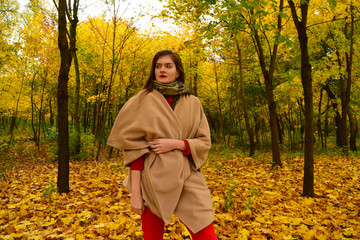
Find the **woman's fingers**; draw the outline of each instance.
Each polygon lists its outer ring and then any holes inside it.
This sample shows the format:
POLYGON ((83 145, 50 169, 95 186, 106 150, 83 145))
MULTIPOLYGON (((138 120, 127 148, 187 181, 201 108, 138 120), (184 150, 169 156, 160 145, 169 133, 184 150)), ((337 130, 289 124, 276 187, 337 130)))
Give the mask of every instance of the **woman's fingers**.
POLYGON ((135 194, 132 194, 130 207, 131 211, 137 214, 142 215, 144 211, 144 200, 142 199, 142 195, 137 193, 133 193, 135 194))
POLYGON ((142 215, 144 211, 144 206, 140 207, 131 207, 131 211, 136 214, 142 215))
POLYGON ((156 139, 153 140, 148 142, 147 143, 151 149, 152 149, 154 153, 158 154, 162 153, 161 144, 162 143, 158 140, 156 139))
POLYGON ((147 143, 154 153, 159 154, 168 152, 172 150, 176 149, 176 143, 181 140, 169 139, 154 139, 151 141, 147 142, 147 143))

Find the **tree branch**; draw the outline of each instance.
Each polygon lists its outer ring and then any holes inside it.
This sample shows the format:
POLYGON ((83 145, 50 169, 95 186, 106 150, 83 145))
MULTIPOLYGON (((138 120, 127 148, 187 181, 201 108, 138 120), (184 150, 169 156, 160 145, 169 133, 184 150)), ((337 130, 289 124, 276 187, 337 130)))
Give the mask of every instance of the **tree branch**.
POLYGON ((318 25, 326 23, 333 22, 340 20, 343 20, 347 18, 345 17, 341 18, 336 18, 338 19, 334 18, 329 20, 316 23, 313 24, 306 27, 308 28, 318 25))
POLYGON ((59 9, 57 4, 56 1, 57 0, 53 0, 53 2, 58 12, 59 9))
POLYGON ((293 19, 294 22, 297 29, 299 28, 300 23, 299 18, 296 12, 295 4, 294 4, 293 0, 288 0, 288 3, 290 7, 293 19))

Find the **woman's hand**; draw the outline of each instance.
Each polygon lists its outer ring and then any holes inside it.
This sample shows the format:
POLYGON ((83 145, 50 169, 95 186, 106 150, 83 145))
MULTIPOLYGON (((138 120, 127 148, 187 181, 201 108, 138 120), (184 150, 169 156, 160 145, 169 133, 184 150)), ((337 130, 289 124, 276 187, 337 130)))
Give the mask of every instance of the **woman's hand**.
POLYGON ((174 139, 154 139, 151 141, 147 142, 147 143, 153 151, 156 154, 160 154, 168 152, 174 150, 186 151, 186 146, 184 142, 185 141, 174 139))
POLYGON ((142 196, 143 195, 139 192, 135 192, 137 193, 132 193, 131 198, 131 211, 137 214, 142 215, 144 212, 144 202, 142 196))
POLYGON ((141 171, 139 170, 131 170, 131 176, 132 192, 130 205, 131 209, 131 211, 137 214, 142 215, 144 211, 144 201, 142 197, 141 188, 141 171))

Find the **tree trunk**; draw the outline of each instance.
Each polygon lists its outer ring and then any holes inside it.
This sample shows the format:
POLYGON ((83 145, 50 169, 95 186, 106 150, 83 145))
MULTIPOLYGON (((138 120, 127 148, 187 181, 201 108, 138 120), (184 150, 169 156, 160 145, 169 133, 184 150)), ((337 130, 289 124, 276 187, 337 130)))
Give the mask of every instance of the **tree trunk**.
POLYGON ((228 119, 229 117, 228 132, 228 136, 227 145, 230 146, 231 140, 231 136, 233 121, 233 114, 232 114, 234 110, 233 103, 234 102, 233 100, 234 90, 233 92, 234 86, 234 81, 236 81, 236 76, 232 75, 231 78, 231 86, 230 97, 229 110, 229 114, 228 119))
POLYGON ((76 52, 75 51, 74 58, 74 63, 76 75, 76 79, 75 96, 75 101, 74 120, 74 125, 76 138, 75 141, 75 155, 78 156, 81 150, 81 139, 80 120, 80 76, 78 60, 76 52))
POLYGON ((101 147, 108 115, 109 113, 111 96, 112 92, 112 86, 122 58, 122 52, 125 46, 125 44, 132 34, 135 32, 136 28, 131 27, 131 24, 127 25, 127 27, 124 33, 120 38, 120 42, 116 46, 117 30, 117 22, 119 21, 117 17, 118 9, 116 6, 116 2, 114 0, 113 5, 113 36, 111 49, 112 55, 110 79, 108 88, 107 97, 105 104, 104 103, 102 118, 100 122, 101 123, 100 128, 100 135, 98 143, 98 147, 97 151, 96 160, 99 159, 101 147))
POLYGON ((348 113, 350 129, 350 150, 353 151, 357 151, 356 141, 356 137, 358 133, 358 128, 357 123, 352 114, 352 112, 350 108, 348 108, 348 113))
POLYGON ((43 83, 41 95, 40 106, 38 114, 38 131, 37 129, 38 136, 38 140, 37 138, 38 144, 38 151, 40 151, 40 147, 41 131, 41 124, 43 120, 43 109, 44 95, 46 84, 47 75, 47 71, 46 70, 45 75, 43 78, 43 83))
MULTIPOLYGON (((95 137, 95 140, 97 137, 97 123, 99 118, 98 114, 100 113, 100 107, 99 109, 100 103, 99 98, 98 96, 95 102, 94 101, 92 112, 93 112, 92 117, 92 133, 95 137)), ((96 84, 95 95, 99 95, 98 84, 96 84)))
POLYGON ((89 120, 90 110, 88 108, 88 104, 86 100, 85 103, 85 104, 83 112, 83 132, 86 133, 89 120))
POLYGON ((254 154, 256 149, 256 144, 254 140, 254 134, 252 128, 251 128, 249 119, 245 95, 244 91, 243 74, 242 57, 242 53, 239 44, 238 40, 236 38, 236 44, 238 55, 239 72, 240 88, 240 93, 243 107, 243 111, 246 128, 248 134, 250 145, 250 150, 249 155, 251 158, 254 154))
POLYGON ((341 146, 345 154, 348 154, 348 136, 347 117, 349 110, 350 99, 352 79, 352 71, 353 55, 354 49, 353 50, 354 41, 354 15, 353 13, 354 7, 351 1, 350 10, 351 21, 350 24, 350 33, 349 30, 349 23, 345 23, 345 27, 344 34, 346 38, 350 41, 350 48, 349 52, 345 51, 346 69, 347 76, 342 77, 340 78, 341 98, 342 108, 341 106, 342 111, 341 118, 341 133, 342 131, 341 140, 341 146))
POLYGON ((35 142, 35 146, 38 146, 39 144, 38 139, 38 135, 37 131, 35 127, 35 117, 34 110, 35 106, 34 99, 34 83, 36 74, 34 74, 31 84, 31 94, 30 98, 31 102, 31 124, 33 132, 33 141, 35 142))
MULTIPOLYGON (((239 133, 241 142, 241 146, 243 154, 245 155, 246 150, 245 149, 245 143, 242 128, 242 122, 240 108, 240 103, 239 94, 236 94, 236 108, 237 114, 238 128, 239 133)), ((238 88, 237 84, 236 85, 235 89, 239 89, 238 88)), ((236 84, 237 82, 236 80, 236 84)))
POLYGON ((324 146, 326 150, 327 147, 327 138, 329 135, 329 123, 327 113, 325 119, 324 134, 324 146))
POLYGON ((195 62, 196 60, 194 67, 195 65, 195 70, 193 82, 193 87, 194 95, 197 96, 198 94, 198 61, 196 57, 195 58, 195 62))
POLYGON ((13 115, 11 118, 11 120, 9 132, 8 134, 11 135, 13 134, 13 131, 16 125, 16 121, 17 117, 18 109, 19 104, 22 91, 23 87, 24 79, 25 78, 23 75, 22 79, 19 93, 17 98, 16 105, 13 115))
MULTIPOLYGON (((274 99, 273 88, 273 74, 274 74, 277 55, 278 43, 277 44, 282 28, 282 18, 281 14, 283 11, 283 0, 280 0, 279 7, 279 11, 277 28, 278 32, 277 38, 273 46, 273 49, 269 68, 267 71, 263 48, 261 44, 260 38, 258 34, 258 30, 255 28, 253 28, 255 41, 254 45, 256 47, 259 59, 260 66, 264 77, 266 89, 266 98, 270 117, 269 118, 269 122, 271 134, 271 138, 272 154, 273 159, 272 166, 282 166, 280 155, 279 136, 279 130, 277 124, 276 104, 274 99)), ((250 14, 253 14, 252 10, 250 14)))
POLYGON ((54 125, 54 119, 52 107, 52 101, 50 97, 49 100, 49 110, 50 118, 49 116, 50 126, 53 127, 54 125))
POLYGON ((224 125, 223 121, 224 121, 221 108, 221 103, 220 98, 219 87, 217 71, 217 68, 215 58, 214 61, 214 68, 216 84, 217 101, 219 113, 220 125, 223 141, 225 144, 225 132, 224 125))
MULTIPOLYGON (((115 52, 115 41, 116 37, 117 23, 115 13, 114 9, 113 23, 113 33, 112 52, 111 71, 110 75, 110 79, 108 89, 107 100, 103 109, 104 110, 103 114, 103 118, 101 122, 100 120, 101 125, 100 130, 100 136, 98 141, 98 145, 96 159, 97 160, 99 159, 101 147, 102 145, 102 140, 105 128, 106 120, 109 109, 111 96, 112 90, 112 86, 115 73, 115 65, 117 61, 117 59, 116 61, 117 56, 115 52)), ((115 10, 115 2, 114 3, 114 8, 115 10)))
POLYGON ((323 87, 320 91, 320 97, 318 107, 318 117, 317 124, 318 138, 320 139, 321 143, 321 148, 324 149, 323 132, 321 122, 322 124, 321 118, 322 112, 321 114, 321 109, 323 94, 323 87))
POLYGON ((254 132, 255 140, 257 144, 256 145, 256 149, 260 150, 260 142, 261 144, 260 135, 260 122, 259 115, 257 114, 255 114, 253 118, 254 118, 255 125, 254 128, 254 132))
POLYGON ((61 64, 59 72, 57 96, 58 106, 58 119, 57 117, 58 125, 58 175, 57 186, 60 193, 69 193, 69 160, 70 156, 69 149, 68 108, 68 86, 69 74, 72 58, 76 50, 75 48, 76 38, 77 13, 78 5, 78 0, 74 0, 71 24, 70 29, 70 48, 69 46, 67 36, 67 23, 66 14, 72 10, 67 8, 66 0, 59 0, 58 9, 58 45, 60 52, 61 60, 61 64))
POLYGON ((323 88, 327 93, 331 103, 332 108, 333 107, 335 114, 336 133, 336 143, 339 148, 341 145, 341 134, 342 136, 341 127, 341 116, 339 111, 338 106, 336 99, 336 97, 332 91, 331 90, 328 84, 326 84, 323 88))
POLYGON ((284 131, 282 126, 281 128, 282 124, 281 126, 281 120, 280 122, 279 117, 277 113, 276 116, 276 122, 278 130, 278 136, 280 145, 281 144, 283 144, 283 137, 284 131))
POLYGON ((308 9, 310 0, 306 2, 302 2, 300 6, 301 10, 301 18, 298 17, 294 2, 292 0, 288 0, 289 5, 291 9, 292 17, 296 27, 300 44, 301 56, 301 78, 304 92, 305 116, 305 134, 304 157, 304 169, 303 196, 310 197, 314 197, 314 157, 313 153, 314 149, 313 128, 313 99, 312 82, 311 65, 309 60, 308 43, 308 39, 306 29, 308 13, 308 9))

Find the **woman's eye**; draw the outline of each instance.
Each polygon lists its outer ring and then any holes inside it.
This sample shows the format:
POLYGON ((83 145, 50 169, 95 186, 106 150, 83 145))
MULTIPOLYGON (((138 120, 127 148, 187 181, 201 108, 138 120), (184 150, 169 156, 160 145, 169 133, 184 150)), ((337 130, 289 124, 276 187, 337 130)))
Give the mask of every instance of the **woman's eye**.
MULTIPOLYGON (((171 64, 167 64, 165 65, 164 66, 166 69, 171 69, 173 66, 171 64)), ((161 69, 163 66, 164 65, 156 65, 157 70, 158 69, 161 69)))

